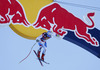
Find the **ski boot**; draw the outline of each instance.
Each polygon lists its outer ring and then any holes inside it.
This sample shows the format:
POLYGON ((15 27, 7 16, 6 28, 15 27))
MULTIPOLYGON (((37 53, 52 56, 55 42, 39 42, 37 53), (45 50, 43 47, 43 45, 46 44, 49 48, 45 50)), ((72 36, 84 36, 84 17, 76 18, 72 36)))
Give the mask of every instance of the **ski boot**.
POLYGON ((42 53, 41 60, 44 61, 44 56, 46 55, 42 53))

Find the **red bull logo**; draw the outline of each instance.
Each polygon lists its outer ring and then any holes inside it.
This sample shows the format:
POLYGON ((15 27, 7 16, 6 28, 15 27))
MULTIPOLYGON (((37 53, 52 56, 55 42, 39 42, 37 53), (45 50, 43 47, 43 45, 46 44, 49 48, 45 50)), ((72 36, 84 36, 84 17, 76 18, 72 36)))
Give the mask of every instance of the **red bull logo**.
POLYGON ((36 22, 32 25, 36 28, 42 28, 47 30, 51 30, 56 33, 63 37, 67 34, 67 30, 73 31, 75 35, 79 38, 84 40, 88 43, 89 43, 94 46, 99 46, 99 44, 95 37, 92 37, 91 34, 88 33, 88 29, 93 29, 94 27, 94 23, 92 19, 90 18, 92 17, 96 14, 94 12, 92 13, 88 13, 87 16, 92 23, 92 25, 88 25, 80 19, 72 14, 73 13, 68 12, 66 9, 62 8, 59 4, 55 3, 53 3, 41 9, 38 16, 36 22))
POLYGON ((0 11, 1 9, 0 14, 0 24, 7 24, 11 23, 15 24, 19 23, 17 24, 23 24, 25 26, 29 26, 30 24, 25 16, 25 14, 24 10, 22 6, 18 1, 19 0, 0 0, 0 11))
POLYGON ((52 3, 53 1, 54 0, 36 0, 38 1, 30 0, 0 0, 0 26, 4 25, 2 24, 6 25, 10 24, 9 27, 16 33, 21 36, 25 38, 34 40, 44 32, 46 32, 48 30, 52 31, 58 34, 63 37, 64 40, 67 40, 75 44, 80 46, 100 58, 100 44, 99 46, 100 40, 100 30, 96 28, 92 19, 91 19, 95 14, 94 12, 90 13, 87 14, 87 17, 91 23, 91 25, 86 24, 86 23, 62 7, 58 4, 56 3, 52 3), (40 8, 43 7, 42 9, 40 8), (27 14, 27 19, 26 17, 27 14), (37 16, 37 19, 34 18, 36 18, 37 16), (92 47, 95 46, 97 47, 92 47), (38 12, 39 10, 39 14, 38 12), (29 23, 28 21, 29 19, 29 23), (46 5, 48 6, 45 6, 46 5), (38 16, 37 15, 38 13, 38 16))

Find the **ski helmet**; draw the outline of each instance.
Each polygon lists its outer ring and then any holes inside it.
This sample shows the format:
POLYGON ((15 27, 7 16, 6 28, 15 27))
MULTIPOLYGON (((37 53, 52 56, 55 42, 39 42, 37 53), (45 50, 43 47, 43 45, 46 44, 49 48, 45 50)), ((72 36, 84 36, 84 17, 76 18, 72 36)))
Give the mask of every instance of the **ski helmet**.
POLYGON ((48 35, 52 35, 52 31, 48 31, 47 33, 48 35))

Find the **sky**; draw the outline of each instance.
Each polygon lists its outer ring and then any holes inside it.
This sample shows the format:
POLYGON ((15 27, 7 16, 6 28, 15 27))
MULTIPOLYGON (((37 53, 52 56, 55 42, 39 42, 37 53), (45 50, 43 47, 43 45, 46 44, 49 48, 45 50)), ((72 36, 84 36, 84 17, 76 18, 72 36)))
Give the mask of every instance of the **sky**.
MULTIPOLYGON (((32 46, 34 45, 35 41, 36 40, 29 40, 22 37, 18 35, 14 32, 13 32, 9 26, 4 26, 6 27, 0 27, 0 70, 100 70, 100 59, 95 56, 89 52, 78 46, 68 41, 62 39, 56 38, 55 37, 50 39, 47 41, 47 45, 48 45, 46 54, 45 59, 45 61, 49 62, 50 64, 48 65, 44 63, 43 62, 44 66, 45 67, 41 67, 41 66, 36 56, 33 51, 31 53, 29 57, 24 61, 20 64, 19 63, 23 58, 27 56, 32 46)), ((81 8, 67 5, 59 3, 59 4, 67 10, 72 13, 77 17, 78 17, 84 21, 83 16, 84 16, 89 12, 95 12, 95 15, 93 19, 95 23, 95 27, 99 29, 100 29, 100 25, 99 21, 100 15, 100 11, 93 10, 89 9, 81 8)), ((57 0, 55 1, 60 1, 72 3, 86 5, 91 6, 100 7, 100 0, 68 0, 57 0)), ((39 48, 38 45, 39 44, 36 44, 33 49, 36 50, 39 48)))

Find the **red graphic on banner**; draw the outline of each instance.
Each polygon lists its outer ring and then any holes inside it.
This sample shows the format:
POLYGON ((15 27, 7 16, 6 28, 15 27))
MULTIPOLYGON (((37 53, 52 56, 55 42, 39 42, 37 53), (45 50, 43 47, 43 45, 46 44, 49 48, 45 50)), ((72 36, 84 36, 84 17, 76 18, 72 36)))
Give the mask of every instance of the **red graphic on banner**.
POLYGON ((30 25, 30 24, 27 20, 25 16, 24 10, 21 4, 16 0, 0 0, 0 24, 4 24, 11 23, 12 21, 13 24, 17 23, 19 23, 17 24, 22 23, 26 26, 30 25))
POLYGON ((71 13, 66 10, 67 9, 62 8, 59 4, 55 3, 53 3, 41 9, 38 16, 36 22, 32 25, 36 28, 42 28, 47 30, 51 30, 56 33, 64 37, 65 34, 66 36, 67 32, 66 30, 69 30, 74 32, 77 37, 83 39, 87 42, 95 46, 98 46, 99 45, 97 40, 95 39, 97 38, 91 37, 92 36, 88 33, 88 29, 89 29, 94 27, 94 23, 92 19, 89 17, 93 17, 95 13, 88 13, 87 16, 92 23, 92 25, 88 25, 80 19, 75 16, 71 13))

